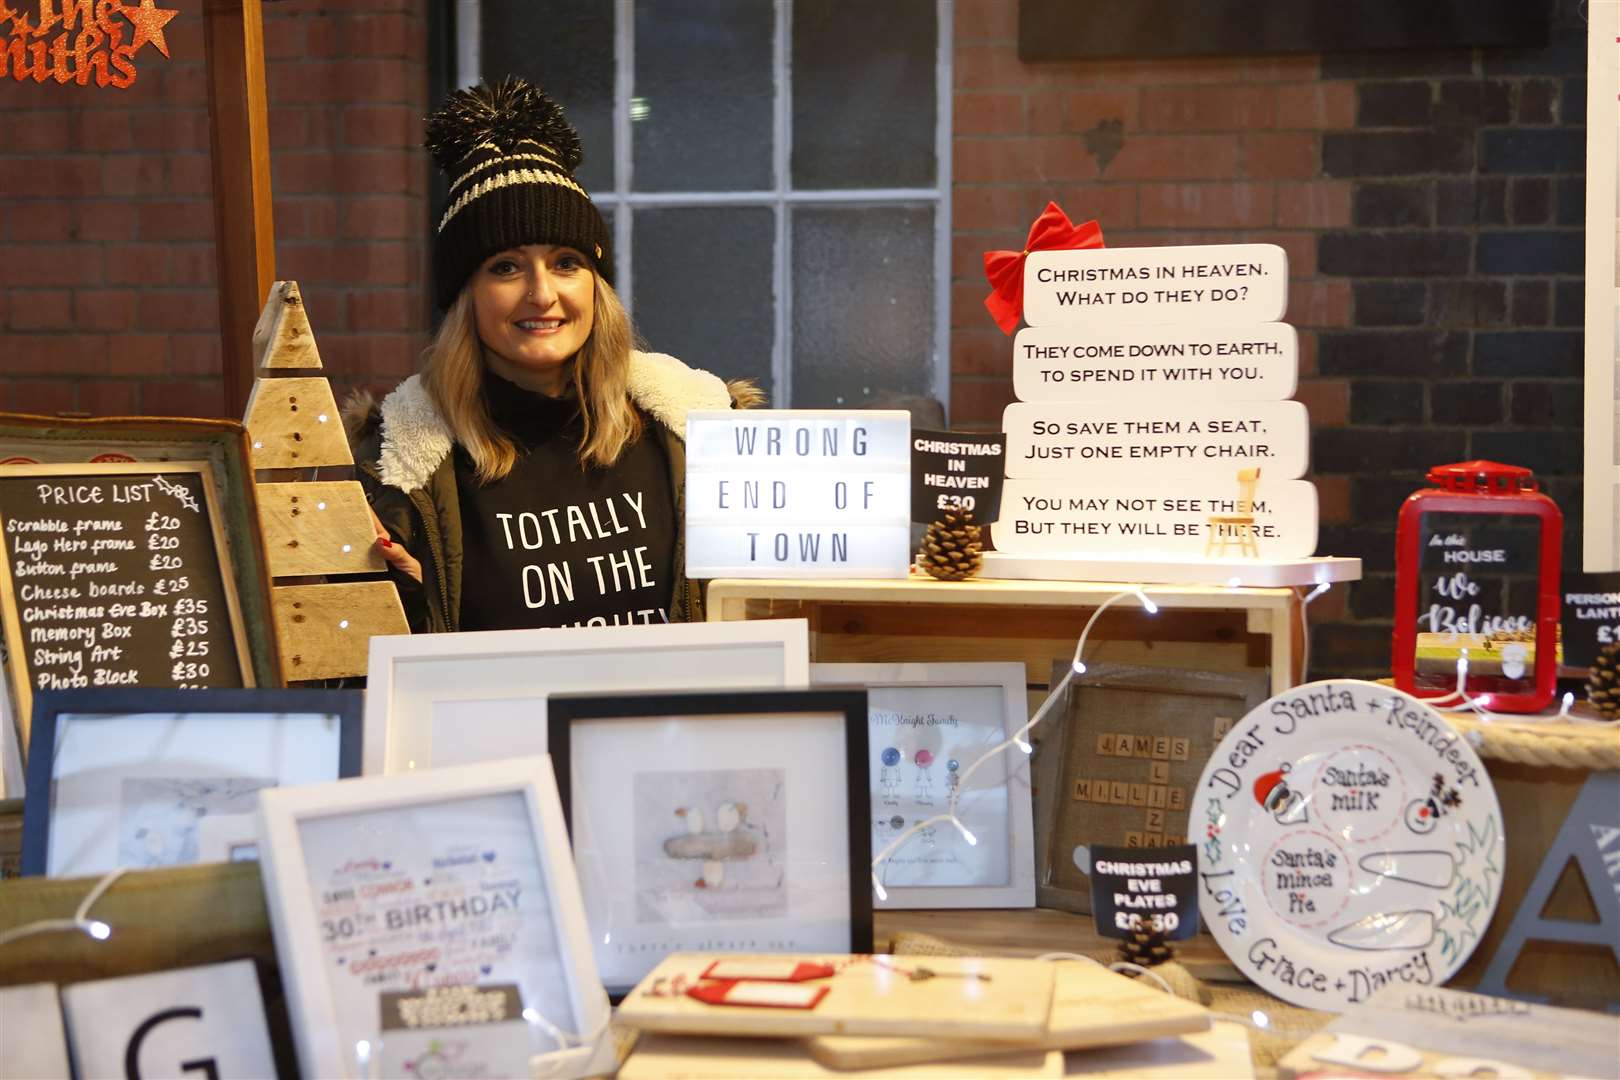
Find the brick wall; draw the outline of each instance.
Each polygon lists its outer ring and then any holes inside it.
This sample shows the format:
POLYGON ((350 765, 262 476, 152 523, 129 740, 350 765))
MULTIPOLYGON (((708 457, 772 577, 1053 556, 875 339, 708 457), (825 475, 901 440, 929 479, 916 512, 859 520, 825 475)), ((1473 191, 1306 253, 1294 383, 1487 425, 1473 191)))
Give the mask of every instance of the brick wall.
POLYGON ((1367 579, 1313 604, 1315 670, 1324 674, 1385 674, 1389 666, 1395 513, 1430 465, 1486 457, 1535 468, 1566 513, 1567 560, 1578 555, 1583 293, 1585 27, 1572 0, 1562 0, 1555 40, 1546 50, 1023 63, 1017 57, 1017 5, 996 0, 957 0, 953 161, 952 416, 964 427, 997 428, 1011 393, 1012 347, 983 311, 982 251, 1020 246, 1029 222, 1053 198, 1075 219, 1099 218, 1110 246, 1240 242, 1276 242, 1288 252, 1291 282, 1287 319, 1301 331, 1301 399, 1310 409, 1322 526, 1320 553, 1361 556, 1367 579))
MULTIPOLYGON (((1301 399, 1311 410, 1324 552, 1364 558, 1366 583, 1327 595, 1313 607, 1319 671, 1374 674, 1387 668, 1394 512, 1428 465, 1482 455, 1537 468, 1566 512, 1569 536, 1579 535, 1585 29, 1574 0, 1561 0, 1556 41, 1544 50, 1022 64, 1013 0, 957 0, 955 8, 951 385, 953 420, 965 428, 994 428, 1011 398, 1011 346, 984 314, 981 251, 1016 246, 1047 199, 1102 222, 1111 245, 1276 242, 1289 252, 1289 320, 1301 330, 1301 399)), ((199 7, 176 0, 168 60, 144 49, 136 86, 125 92, 0 80, 0 409, 214 414, 219 410, 219 357, 201 27, 199 7)), ((414 367, 429 321, 425 282, 428 158, 416 148, 426 96, 427 0, 288 0, 265 7, 278 274, 301 281, 329 373, 338 384, 389 385, 414 367)))
MULTIPOLYGON (((125 90, 0 78, 0 385, 0 408, 46 413, 221 415, 222 403, 206 79, 201 4, 175 1, 179 14, 164 28, 170 59, 148 44, 136 57, 136 83, 125 90)), ((419 147, 419 118, 426 110, 426 0, 349 0, 336 11, 316 0, 290 0, 264 8, 278 276, 300 280, 329 375, 338 383, 391 383, 413 368, 430 316, 424 293, 427 159, 419 147)))

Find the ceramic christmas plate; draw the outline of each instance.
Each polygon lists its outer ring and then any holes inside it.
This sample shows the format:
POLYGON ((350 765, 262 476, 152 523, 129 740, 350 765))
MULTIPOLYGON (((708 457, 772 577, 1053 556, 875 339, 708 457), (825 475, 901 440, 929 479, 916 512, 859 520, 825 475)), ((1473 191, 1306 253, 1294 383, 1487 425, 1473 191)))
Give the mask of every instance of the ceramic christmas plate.
POLYGON ((1189 842, 1199 846, 1200 915, 1230 959, 1256 983, 1286 1001, 1310 1008, 1342 1012, 1386 985, 1439 986, 1463 965, 1487 927, 1500 895, 1504 854, 1502 817, 1492 783, 1471 747, 1434 709, 1395 689, 1368 682, 1337 680, 1307 684, 1269 699, 1228 731, 1208 761, 1189 809, 1189 842))

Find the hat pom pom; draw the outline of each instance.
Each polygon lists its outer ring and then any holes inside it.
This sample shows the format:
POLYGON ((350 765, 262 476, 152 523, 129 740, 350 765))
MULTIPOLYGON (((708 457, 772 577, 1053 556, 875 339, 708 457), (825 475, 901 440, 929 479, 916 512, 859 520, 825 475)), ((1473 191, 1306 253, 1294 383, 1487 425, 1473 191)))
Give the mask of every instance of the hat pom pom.
POLYGON ((483 82, 475 87, 453 91, 439 108, 427 118, 425 145, 443 172, 452 173, 478 146, 489 143, 508 153, 522 140, 532 140, 556 152, 562 165, 572 173, 584 156, 577 132, 567 121, 560 106, 543 91, 518 77, 508 76, 493 86, 483 82))

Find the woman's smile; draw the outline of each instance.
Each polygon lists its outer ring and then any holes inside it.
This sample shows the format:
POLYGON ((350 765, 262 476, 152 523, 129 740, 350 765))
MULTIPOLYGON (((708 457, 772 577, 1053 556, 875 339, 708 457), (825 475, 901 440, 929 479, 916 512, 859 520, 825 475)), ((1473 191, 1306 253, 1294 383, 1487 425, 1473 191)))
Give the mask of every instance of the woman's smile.
POLYGON ((529 244, 499 252, 485 260, 471 280, 476 330, 485 350, 486 362, 494 373, 523 387, 556 396, 566 389, 573 359, 589 338, 594 322, 595 275, 589 262, 575 249, 561 245, 529 244))

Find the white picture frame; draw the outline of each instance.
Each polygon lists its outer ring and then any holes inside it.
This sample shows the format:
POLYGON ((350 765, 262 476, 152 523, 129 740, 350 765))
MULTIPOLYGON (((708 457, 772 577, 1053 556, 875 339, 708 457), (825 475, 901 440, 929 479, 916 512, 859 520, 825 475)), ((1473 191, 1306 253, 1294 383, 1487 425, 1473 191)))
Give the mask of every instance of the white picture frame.
POLYGON ((23 758, 18 731, 13 718, 9 695, 9 688, 0 688, 0 799, 24 798, 25 792, 23 758))
POLYGON ((1620 424, 1620 391, 1615 370, 1620 358, 1620 182, 1620 45, 1620 5, 1611 0, 1594 0, 1588 6, 1588 75, 1586 128, 1585 307, 1584 364, 1583 548, 1582 570, 1587 574, 1620 570, 1620 449, 1616 445, 1616 431, 1620 424))
POLYGON ((540 755, 478 765, 264 791, 260 804, 261 869, 300 1067, 305 1076, 360 1078, 376 1059, 380 993, 440 984, 519 983, 536 1053, 548 1054, 549 1077, 584 1076, 595 1054, 608 1042, 609 1005, 597 972, 550 759, 540 755), (353 888, 351 923, 320 917, 340 910, 342 888, 367 874, 371 890, 353 888), (350 953, 374 972, 392 972, 384 983, 363 984, 350 953), (479 918, 480 932, 456 934, 455 919, 479 918), (351 835, 359 843, 345 859, 342 841, 351 835), (582 1042, 568 1049, 556 1028, 582 1042), (504 951, 489 942, 493 935, 508 941, 504 951), (439 915, 421 914, 430 899, 439 915), (523 834, 528 838, 509 849, 507 841, 523 834), (496 905, 495 895, 510 895, 505 905, 496 905))
MULTIPOLYGON (((812 686, 857 685, 868 688, 870 760, 873 858, 915 822, 946 811, 952 774, 968 769, 979 756, 1010 737, 1028 721, 1025 666, 1018 662, 979 663, 818 663, 811 666, 812 686), (916 718, 917 724, 883 722, 885 716, 916 718), (917 762, 918 753, 931 755, 924 765, 917 762), (896 733, 911 729, 902 742, 896 733)), ((877 909, 1032 908, 1036 902, 1030 756, 1012 746, 985 763, 971 778, 958 804, 958 816, 978 840, 971 846, 948 822, 933 826, 930 837, 915 834, 875 869, 887 895, 874 898, 877 909), (994 883, 920 883, 928 879, 948 881, 952 878, 991 879, 994 883)))
POLYGON ((803 689, 808 683, 808 622, 802 619, 467 632, 455 634, 379 636, 371 637, 365 718, 363 776, 478 762, 547 752, 546 698, 549 693, 778 687, 803 689))

